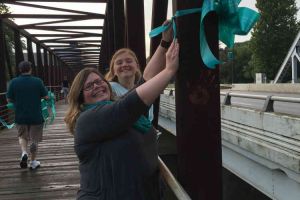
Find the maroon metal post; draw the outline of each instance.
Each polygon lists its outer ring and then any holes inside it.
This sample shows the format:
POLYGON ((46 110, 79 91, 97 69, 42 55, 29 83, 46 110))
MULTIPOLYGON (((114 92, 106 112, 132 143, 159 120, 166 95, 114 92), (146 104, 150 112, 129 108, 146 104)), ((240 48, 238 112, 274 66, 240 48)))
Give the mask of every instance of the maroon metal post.
MULTIPOLYGON (((54 86, 54 74, 53 59, 53 55, 50 51, 49 54, 49 71, 48 69, 49 73, 49 80, 50 86, 54 86)), ((52 88, 51 89, 52 91, 52 88)))
POLYGON ((14 75, 12 68, 13 68, 12 65, 9 51, 8 46, 8 41, 5 40, 4 43, 5 52, 4 56, 5 55, 4 57, 6 61, 7 65, 6 64, 7 68, 9 77, 9 79, 11 79, 15 76, 14 75))
POLYGON ((28 61, 30 61, 32 65, 32 74, 36 76, 38 76, 36 68, 34 56, 32 46, 32 40, 30 38, 26 38, 27 40, 27 47, 28 61))
POLYGON ((128 48, 132 49, 136 54, 139 61, 142 72, 144 69, 146 64, 145 45, 145 35, 144 14, 144 2, 140 0, 126 0, 125 6, 126 16, 126 22, 127 28, 126 26, 127 44, 128 48))
POLYGON ((44 81, 45 81, 44 78, 44 67, 42 61, 41 48, 40 44, 37 43, 36 45, 37 61, 37 66, 36 68, 38 73, 37 73, 40 78, 44 81))
MULTIPOLYGON (((4 25, 1 19, 0 20, 0 93, 2 93, 6 91, 6 73, 5 56, 6 56, 5 53, 4 44, 5 46, 5 40, 4 25)), ((4 99, 1 95, 0 97, 0 103, 4 103, 5 97, 4 99)))
MULTIPOLYGON (((213 70, 207 68, 202 62, 199 51, 199 34, 200 14, 190 14, 190 15, 179 17, 177 21, 178 35, 178 40, 180 44, 180 67, 176 79, 176 114, 178 161, 178 168, 179 180, 190 196, 194 200, 222 200, 222 180, 221 137, 220 114, 220 106, 219 73, 218 67, 213 70)), ((218 20, 216 14, 210 14, 205 20, 205 31, 209 45, 215 55, 218 56, 218 27, 217 29, 218 20)), ((177 0, 177 10, 194 8, 198 8, 202 6, 202 1, 177 0)))
MULTIPOLYGON (((152 20, 151 29, 153 29, 159 26, 166 20, 167 14, 168 0, 153 0, 152 9, 152 20)), ((160 43, 161 37, 161 35, 150 39, 152 40, 151 41, 150 44, 150 57, 152 57, 160 43)), ((158 125, 158 121, 159 105, 159 101, 160 101, 159 97, 158 97, 154 104, 154 114, 153 112, 154 118, 152 122, 155 127, 159 126, 158 125)))
POLYGON ((18 75, 20 74, 18 68, 18 64, 25 59, 24 58, 22 47, 20 32, 18 30, 14 30, 14 34, 15 46, 15 54, 16 70, 16 74, 18 75))
POLYGON ((49 71, 48 56, 47 49, 45 48, 43 48, 43 52, 44 64, 44 79, 45 85, 50 86, 48 85, 52 85, 50 84, 49 75, 49 71))

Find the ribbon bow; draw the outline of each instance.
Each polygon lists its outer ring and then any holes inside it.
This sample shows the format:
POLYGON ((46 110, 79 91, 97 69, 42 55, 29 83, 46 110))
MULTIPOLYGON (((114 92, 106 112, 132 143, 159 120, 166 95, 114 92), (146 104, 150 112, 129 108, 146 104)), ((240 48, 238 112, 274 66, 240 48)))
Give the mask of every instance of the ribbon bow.
POLYGON ((209 47, 206 39, 203 20, 211 12, 216 12, 219 17, 219 39, 230 48, 234 45, 234 39, 235 35, 247 35, 251 29, 258 20, 260 16, 257 12, 249 8, 243 7, 237 7, 242 0, 204 0, 202 8, 197 8, 177 11, 173 17, 171 23, 154 29, 150 32, 149 36, 153 37, 168 29, 171 24, 173 25, 174 39, 176 36, 176 31, 175 18, 181 16, 194 13, 201 13, 200 20, 200 53, 204 64, 210 69, 214 69, 216 65, 221 62, 214 56, 209 47))

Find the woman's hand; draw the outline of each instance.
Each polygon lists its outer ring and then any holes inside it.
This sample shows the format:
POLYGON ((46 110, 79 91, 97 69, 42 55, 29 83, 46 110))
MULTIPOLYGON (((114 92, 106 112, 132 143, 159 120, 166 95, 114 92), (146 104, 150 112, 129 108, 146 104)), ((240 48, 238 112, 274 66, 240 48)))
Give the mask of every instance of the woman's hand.
POLYGON ((175 39, 172 43, 168 50, 166 54, 166 69, 170 70, 175 73, 178 69, 179 65, 179 45, 177 41, 177 39, 175 39))
MULTIPOLYGON (((167 30, 162 33, 162 40, 166 41, 167 42, 171 42, 173 38, 173 30, 171 25, 167 30)), ((163 25, 167 25, 172 22, 169 20, 165 20, 167 21, 164 21, 163 25)))

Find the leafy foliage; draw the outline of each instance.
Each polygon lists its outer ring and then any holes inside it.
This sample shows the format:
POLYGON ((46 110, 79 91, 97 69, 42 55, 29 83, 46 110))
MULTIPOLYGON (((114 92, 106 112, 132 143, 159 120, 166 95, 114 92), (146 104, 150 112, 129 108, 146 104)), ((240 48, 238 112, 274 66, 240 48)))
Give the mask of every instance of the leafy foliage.
POLYGON ((289 49, 299 30, 299 25, 296 18, 297 10, 296 4, 295 0, 279 0, 273 1, 257 0, 256 6, 261 14, 261 18, 257 24, 254 28, 250 45, 253 54, 252 58, 250 62, 250 66, 254 69, 254 73, 265 73, 269 79, 274 79, 274 78, 282 63, 289 49))
POLYGON ((253 83, 254 81, 254 74, 253 69, 249 66, 249 62, 251 59, 252 53, 249 47, 249 42, 245 42, 243 43, 236 43, 233 49, 230 49, 226 48, 221 50, 220 53, 220 59, 224 61, 222 65, 220 67, 220 74, 221 72, 220 81, 222 83, 253 83), (233 54, 233 59, 228 58, 228 53, 230 52, 234 53, 233 54))
POLYGON ((0 3, 0 14, 10 13, 9 10, 9 9, 4 3, 0 3))

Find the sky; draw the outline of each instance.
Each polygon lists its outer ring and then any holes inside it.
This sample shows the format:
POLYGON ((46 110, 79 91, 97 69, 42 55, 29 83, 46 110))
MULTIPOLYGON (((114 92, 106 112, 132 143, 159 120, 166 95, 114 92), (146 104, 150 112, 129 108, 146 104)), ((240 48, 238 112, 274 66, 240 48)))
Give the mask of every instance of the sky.
MULTIPOLYGON (((145 8, 145 18, 146 24, 151 24, 151 11, 152 13, 151 4, 152 0, 145 0, 144 2, 146 10, 145 8)), ((255 8, 256 0, 241 0, 239 7, 247 7, 257 11, 257 10, 256 6, 255 8)), ((238 36, 240 35, 235 36, 235 41, 237 42, 241 42, 245 41, 250 40, 251 36, 251 31, 245 36, 238 36)), ((169 8, 168 18, 170 18, 172 12, 171 5, 169 5, 169 8)), ((146 26, 145 28, 146 30, 144 31, 148 34, 150 30, 150 26, 146 26)), ((300 0, 296 0, 297 7, 300 8, 300 0)), ((149 36, 148 38, 146 33, 146 43, 150 44, 149 43, 150 41, 149 36)), ((300 9, 297 16, 298 20, 300 20, 300 9)), ((169 0, 169 4, 170 4, 171 0, 169 0)), ((222 43, 221 46, 223 46, 222 43)), ((148 49, 147 52, 149 51, 148 49)))
MULTIPOLYGON (((145 28, 146 50, 146 55, 149 56, 149 49, 150 39, 148 35, 150 31, 151 26, 152 4, 152 0, 144 0, 145 14, 145 28)), ((98 13, 105 13, 105 4, 101 3, 93 4, 95 3, 84 3, 84 10, 86 11, 98 13)), ((13 13, 37 13, 44 14, 45 11, 37 8, 31 9, 25 9, 21 6, 10 6, 13 13)), ((59 3, 49 3, 50 6, 64 8, 70 8, 70 5, 72 5, 72 9, 79 10, 83 8, 81 3, 59 3)), ((256 0, 242 0, 239 5, 239 7, 248 7, 254 10, 257 10, 255 6, 256 0)), ((241 42, 249 40, 251 36, 251 30, 248 35, 244 36, 236 36, 235 39, 236 42, 241 42)), ((34 22, 37 22, 37 19, 16 19, 17 24, 26 24, 34 22)), ((96 23, 102 26, 103 21, 99 22, 99 21, 96 22, 92 20, 86 20, 84 23, 87 25, 93 25, 96 23)), ((168 17, 170 19, 172 11, 171 4, 172 0, 169 0, 168 17)), ((296 0, 297 7, 300 8, 300 0, 296 0)), ((300 12, 299 10, 297 16, 300 21, 300 12)), ((41 22, 46 20, 44 18, 38 21, 41 22)), ((64 13, 62 12, 54 11, 57 13, 64 13)), ((34 33, 34 31, 32 30, 28 32, 34 33)), ((51 11, 46 12, 51 14, 51 11)), ((74 24, 68 24, 71 25, 76 25, 74 24)))

